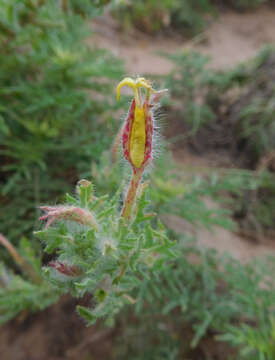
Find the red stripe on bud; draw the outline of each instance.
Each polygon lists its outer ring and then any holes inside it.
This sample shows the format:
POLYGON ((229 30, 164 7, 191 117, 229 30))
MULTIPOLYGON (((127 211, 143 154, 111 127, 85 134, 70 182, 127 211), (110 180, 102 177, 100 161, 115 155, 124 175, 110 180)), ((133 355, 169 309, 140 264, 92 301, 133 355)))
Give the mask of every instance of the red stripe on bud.
POLYGON ((64 275, 73 277, 81 275, 82 271, 79 267, 66 264, 59 261, 55 262, 51 262, 50 261, 49 266, 54 268, 56 270, 64 275))

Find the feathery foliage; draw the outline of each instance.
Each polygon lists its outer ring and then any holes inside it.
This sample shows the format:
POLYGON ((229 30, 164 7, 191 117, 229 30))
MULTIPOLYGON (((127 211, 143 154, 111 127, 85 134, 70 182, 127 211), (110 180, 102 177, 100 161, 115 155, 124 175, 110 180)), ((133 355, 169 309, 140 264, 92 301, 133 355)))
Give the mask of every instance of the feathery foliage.
POLYGON ((132 311, 124 314, 127 325, 117 346, 118 358, 152 359, 158 355, 161 359, 165 355, 174 359, 197 356, 203 357, 207 354, 197 349, 205 336, 214 342, 219 341, 227 342, 233 346, 227 348, 224 359, 259 359, 271 360, 274 356, 274 281, 272 277, 275 263, 274 258, 257 261, 252 261, 246 265, 242 265, 237 261, 228 256, 221 257, 214 250, 199 248, 195 242, 185 237, 180 240, 178 247, 179 256, 172 262, 163 266, 157 271, 152 271, 139 287, 136 294, 138 301, 136 305, 135 319, 131 323, 132 311))
MULTIPOLYGON (((181 118, 182 133, 171 140, 175 142, 183 140, 199 153, 220 151, 230 158, 232 163, 241 168, 252 170, 246 173, 247 184, 240 187, 236 186, 231 193, 237 195, 234 200, 234 213, 240 218, 243 228, 250 233, 264 230, 272 235, 274 227, 274 170, 272 166, 275 146, 274 139, 275 123, 273 115, 274 111, 274 79, 272 71, 270 77, 265 76, 268 70, 273 68, 274 60, 274 48, 267 47, 255 58, 230 70, 220 71, 212 70, 207 67, 208 58, 196 52, 188 51, 168 56, 176 66, 166 78, 166 86, 171 89, 170 104, 167 105, 172 117, 174 110, 181 118)), ((239 174, 246 174, 239 169, 239 174)))
POLYGON ((90 8, 89 16, 99 11, 97 4, 87 1, 78 2, 72 1, 0 1, 0 37, 2 45, 0 55, 0 79, 1 83, 0 98, 0 115, 1 207, 1 220, 0 231, 6 234, 14 242, 23 234, 27 235, 33 229, 37 213, 35 209, 38 205, 51 199, 55 200, 61 196, 65 190, 69 191, 82 172, 88 171, 91 159, 98 159, 102 151, 108 145, 110 135, 116 127, 111 114, 108 110, 114 108, 113 100, 107 95, 111 88, 113 80, 121 76, 122 70, 120 62, 112 57, 106 51, 90 48, 85 44, 84 39, 91 34, 80 14, 83 6, 90 8))

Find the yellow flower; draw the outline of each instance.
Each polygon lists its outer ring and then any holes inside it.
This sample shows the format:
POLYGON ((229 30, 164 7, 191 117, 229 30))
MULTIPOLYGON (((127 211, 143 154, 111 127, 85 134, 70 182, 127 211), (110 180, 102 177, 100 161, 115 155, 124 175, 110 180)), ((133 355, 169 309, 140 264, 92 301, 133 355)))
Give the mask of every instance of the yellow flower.
POLYGON ((149 103, 150 95, 155 92, 150 83, 144 78, 138 78, 135 80, 131 78, 127 77, 120 82, 117 87, 117 100, 120 100, 120 89, 124 86, 128 86, 132 88, 134 92, 134 98, 127 117, 122 137, 125 158, 136 168, 141 168, 147 161, 151 155, 152 145, 152 118, 149 103), (142 87, 146 89, 146 94, 143 102, 140 91, 142 87))

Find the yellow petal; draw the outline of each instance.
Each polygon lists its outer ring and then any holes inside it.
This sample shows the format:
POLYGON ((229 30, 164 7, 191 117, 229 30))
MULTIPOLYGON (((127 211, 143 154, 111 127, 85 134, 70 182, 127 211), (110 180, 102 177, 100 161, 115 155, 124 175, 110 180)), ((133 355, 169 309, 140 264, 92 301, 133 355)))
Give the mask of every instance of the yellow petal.
POLYGON ((134 116, 134 120, 132 126, 130 140, 130 157, 133 164, 136 168, 140 168, 144 160, 145 154, 146 132, 145 126, 146 126, 145 112, 143 108, 136 107, 135 110, 134 116))
POLYGON ((136 81, 129 77, 127 77, 123 79, 118 85, 116 90, 117 96, 117 101, 119 101, 120 97, 120 89, 125 86, 128 86, 134 89, 135 90, 137 88, 136 83, 136 81))
POLYGON ((137 106, 141 107, 141 103, 140 96, 138 90, 139 88, 144 87, 147 91, 146 97, 149 98, 149 97, 152 91, 154 94, 155 90, 152 87, 149 81, 142 77, 140 77, 136 79, 135 80, 129 77, 126 77, 119 83, 116 90, 117 96, 117 101, 119 101, 120 97, 120 91, 123 86, 127 86, 131 87, 134 91, 134 95, 136 102, 137 106))

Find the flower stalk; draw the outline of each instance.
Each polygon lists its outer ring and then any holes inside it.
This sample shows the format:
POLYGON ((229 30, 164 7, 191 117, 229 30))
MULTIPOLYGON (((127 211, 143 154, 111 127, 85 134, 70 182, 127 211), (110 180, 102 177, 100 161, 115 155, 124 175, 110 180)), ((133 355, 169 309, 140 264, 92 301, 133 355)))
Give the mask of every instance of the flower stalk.
POLYGON ((143 168, 135 171, 133 171, 129 187, 126 198, 125 199, 121 215, 124 219, 128 221, 131 219, 132 209, 135 202, 136 197, 138 188, 142 178, 144 169, 143 168))

